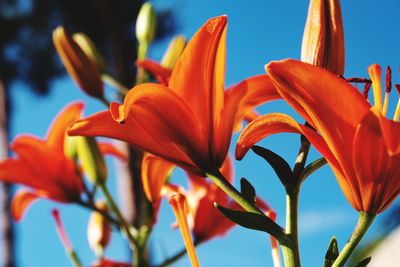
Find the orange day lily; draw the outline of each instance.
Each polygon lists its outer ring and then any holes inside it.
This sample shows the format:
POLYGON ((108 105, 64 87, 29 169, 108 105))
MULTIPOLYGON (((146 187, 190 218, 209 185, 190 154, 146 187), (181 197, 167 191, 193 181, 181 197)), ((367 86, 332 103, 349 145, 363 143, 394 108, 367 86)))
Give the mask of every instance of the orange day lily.
POLYGON ((252 145, 268 135, 280 132, 292 132, 304 134, 309 140, 323 155, 332 167, 341 188, 351 205, 358 211, 374 214, 384 211, 400 193, 400 142, 398 138, 400 131, 400 125, 396 116, 394 120, 387 119, 384 105, 382 105, 381 70, 379 66, 373 64, 369 68, 374 94, 374 106, 371 106, 367 99, 355 88, 341 78, 324 69, 294 60, 284 60, 284 61, 268 63, 266 69, 281 96, 305 119, 319 132, 299 124, 288 115, 275 113, 262 116, 250 123, 240 136, 236 149, 236 157, 241 158, 252 145))
POLYGON ((253 78, 244 81, 234 90, 224 94, 225 50, 225 40, 227 21, 225 15, 208 20, 193 37, 178 60, 169 79, 168 86, 152 83, 140 84, 129 91, 122 105, 116 103, 112 103, 109 111, 100 112, 73 124, 69 130, 69 135, 102 136, 114 138, 129 142, 133 145, 176 164, 181 167, 201 175, 208 171, 218 169, 222 164, 227 154, 233 129, 239 114, 238 106, 249 107, 242 102, 250 99, 245 97, 247 91, 261 90, 264 94, 263 101, 278 97, 266 75, 261 76, 267 83, 255 83, 253 78), (261 85, 263 88, 257 88, 253 85, 261 85))
POLYGON ((77 168, 73 160, 68 158, 64 152, 65 132, 69 124, 78 119, 83 108, 83 103, 74 103, 66 108, 57 116, 48 132, 45 141, 33 136, 26 135, 22 135, 16 138, 10 148, 16 153, 17 157, 8 159, 0 163, 0 176, 2 181, 21 184, 31 187, 34 191, 19 190, 13 198, 11 210, 14 218, 18 220, 21 219, 27 207, 35 200, 40 197, 46 198, 65 203, 77 201, 85 189, 81 174, 77 168))
MULTIPOLYGON (((12 201, 11 210, 13 217, 19 221, 30 204, 38 198, 46 198, 65 203, 75 202, 79 201, 81 195, 85 189, 80 168, 76 166, 75 162, 66 155, 65 147, 66 139, 66 129, 72 122, 80 118, 83 107, 82 103, 78 102, 69 105, 60 112, 54 120, 48 132, 45 141, 31 135, 22 135, 16 138, 11 145, 11 149, 16 153, 17 157, 7 159, 0 163, 0 176, 2 181, 21 184, 32 188, 32 191, 21 189, 16 193, 12 201)), ((112 154, 119 157, 124 157, 112 145, 106 143, 99 145, 102 153, 112 154)))

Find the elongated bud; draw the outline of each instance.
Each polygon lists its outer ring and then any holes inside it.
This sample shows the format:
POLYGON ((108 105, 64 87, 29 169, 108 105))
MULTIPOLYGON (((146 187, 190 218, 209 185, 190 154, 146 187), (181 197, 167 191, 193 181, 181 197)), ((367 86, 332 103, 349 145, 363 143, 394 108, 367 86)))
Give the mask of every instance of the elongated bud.
POLYGON ((192 267, 200 267, 198 260, 194 245, 190 233, 187 216, 187 204, 186 199, 184 195, 179 193, 174 193, 169 198, 169 203, 172 208, 178 223, 181 233, 192 267))
POLYGON ((94 184, 102 183, 106 180, 107 174, 107 170, 104 158, 94 137, 85 137, 77 136, 75 141, 78 158, 82 166, 83 171, 87 176, 90 181, 94 184))
POLYGON ((89 37, 83 33, 77 33, 72 35, 74 40, 84 52, 87 56, 92 62, 93 64, 97 65, 101 73, 105 71, 105 62, 103 57, 95 45, 89 37))
POLYGON ((61 242, 62 242, 63 246, 67 252, 71 252, 73 249, 70 240, 69 240, 67 232, 66 232, 61 219, 60 213, 57 209, 53 209, 52 211, 52 215, 54 219, 56 226, 57 233, 59 237, 61 242))
POLYGON ((148 2, 147 2, 142 5, 142 6, 139 12, 136 22, 136 37, 139 42, 148 45, 154 40, 156 29, 156 23, 157 21, 156 14, 152 5, 148 2))
POLYGON ((333 72, 333 73, 343 75, 345 58, 344 37, 343 25, 341 11, 339 0, 310 0, 310 2, 307 19, 303 36, 301 55, 301 60, 308 63, 325 68, 333 72))
POLYGON ((186 45, 186 40, 184 36, 182 35, 178 35, 173 38, 169 44, 169 45, 166 51, 163 56, 163 57, 161 61, 161 65, 166 68, 172 69, 183 52, 184 49, 186 45))
MULTIPOLYGON (((111 235, 111 228, 108 220, 99 212, 93 211, 90 216, 88 224, 87 235, 90 248, 93 250, 97 257, 102 257, 105 249, 109 243, 111 235)), ((100 201, 95 204, 99 210, 106 212, 108 211, 108 207, 104 201, 100 201)))
POLYGON ((101 99, 104 99, 104 89, 100 74, 99 68, 85 53, 72 37, 71 35, 67 33, 63 27, 57 27, 53 32, 53 42, 58 53, 67 71, 81 89, 90 96, 101 99))

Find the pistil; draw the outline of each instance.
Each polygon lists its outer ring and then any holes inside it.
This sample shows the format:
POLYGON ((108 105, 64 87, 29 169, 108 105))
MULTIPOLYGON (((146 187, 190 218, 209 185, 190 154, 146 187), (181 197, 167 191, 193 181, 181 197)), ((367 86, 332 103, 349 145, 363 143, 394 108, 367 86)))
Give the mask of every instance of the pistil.
POLYGON ((374 98, 374 106, 379 110, 383 112, 382 101, 382 97, 381 78, 381 71, 382 73, 381 67, 377 64, 371 64, 373 65, 369 66, 368 71, 372 81, 372 86, 374 98))

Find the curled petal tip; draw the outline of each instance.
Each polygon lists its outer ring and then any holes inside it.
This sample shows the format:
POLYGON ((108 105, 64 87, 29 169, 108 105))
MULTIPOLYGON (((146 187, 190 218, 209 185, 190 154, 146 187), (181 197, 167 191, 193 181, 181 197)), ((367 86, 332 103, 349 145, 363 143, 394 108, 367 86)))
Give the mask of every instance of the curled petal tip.
POLYGON ((224 28, 227 24, 227 16, 225 15, 221 15, 223 16, 220 16, 210 19, 207 21, 205 29, 211 34, 215 31, 217 31, 222 28, 224 28))
POLYGON ((236 146, 235 152, 235 156, 236 160, 242 160, 246 153, 247 153, 248 149, 249 148, 247 148, 243 145, 238 143, 236 146))
POLYGON ((71 136, 75 136, 80 134, 80 130, 86 128, 86 127, 89 123, 88 121, 84 120, 79 120, 71 124, 67 130, 67 134, 71 136))
POLYGON ((110 111, 113 119, 117 122, 121 124, 123 124, 126 118, 124 110, 124 106, 119 104, 115 102, 112 102, 110 105, 110 111))

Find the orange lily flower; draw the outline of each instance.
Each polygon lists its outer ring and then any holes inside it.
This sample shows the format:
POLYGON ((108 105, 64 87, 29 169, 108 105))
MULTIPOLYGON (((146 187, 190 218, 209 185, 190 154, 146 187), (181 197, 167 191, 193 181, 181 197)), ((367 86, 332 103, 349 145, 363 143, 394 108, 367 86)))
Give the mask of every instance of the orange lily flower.
POLYGON ((246 82, 237 88, 234 92, 224 93, 225 49, 225 40, 227 19, 224 15, 209 20, 194 36, 185 49, 174 68, 168 83, 168 87, 160 84, 149 83, 136 86, 127 94, 123 105, 112 103, 109 111, 100 112, 73 124, 69 131, 69 135, 102 136, 114 138, 126 141, 137 147, 170 161, 187 170, 203 175, 206 171, 213 170, 221 166, 227 154, 232 133, 238 113, 237 108, 241 105, 247 90, 257 90, 262 89, 267 99, 276 98, 276 94, 272 96, 268 92, 275 92, 271 83, 263 84, 262 88, 250 88, 253 81, 246 82))
POLYGON ((395 121, 385 118, 385 110, 382 104, 381 79, 381 70, 377 65, 373 65, 368 69, 373 83, 374 97, 374 106, 370 105, 367 99, 362 96, 359 91, 344 80, 321 68, 293 60, 285 60, 280 62, 273 62, 267 65, 266 69, 281 96, 305 119, 316 129, 318 133, 305 126, 299 124, 289 116, 282 114, 269 114, 258 118, 248 125, 239 138, 236 150, 236 157, 241 158, 252 145, 268 135, 280 132, 292 132, 304 134, 310 141, 323 155, 332 167, 341 188, 349 202, 356 210, 374 214, 384 211, 400 193, 400 143, 398 137, 400 130, 400 125, 395 117, 395 121))
MULTIPOLYGON (((10 158, 0 163, 0 176, 2 181, 21 184, 32 188, 32 191, 21 189, 14 195, 11 206, 11 211, 12 215, 17 221, 21 219, 29 206, 38 198, 46 198, 65 203, 75 202, 80 200, 80 196, 85 190, 81 172, 79 167, 75 164, 74 160, 69 158, 65 149, 66 143, 66 130, 69 125, 80 118, 83 108, 83 103, 73 103, 65 108, 57 115, 48 131, 46 139, 42 140, 34 136, 24 135, 17 137, 11 145, 11 149, 17 154, 16 158, 10 158)), ((113 155, 122 159, 126 159, 126 156, 109 143, 100 143, 99 147, 102 153, 113 155)))
POLYGON ((83 108, 83 103, 74 103, 63 110, 55 119, 47 134, 46 140, 42 140, 33 136, 24 135, 17 137, 11 145, 11 149, 16 153, 17 157, 8 159, 0 163, 0 176, 2 181, 21 184, 31 187, 34 191, 28 191, 22 190, 18 191, 13 199, 11 209, 13 217, 17 220, 21 219, 27 207, 35 200, 40 197, 47 198, 64 203, 73 202, 80 199, 81 194, 85 189, 80 171, 76 167, 74 161, 66 156, 64 152, 65 132, 69 124, 78 119, 83 108))

